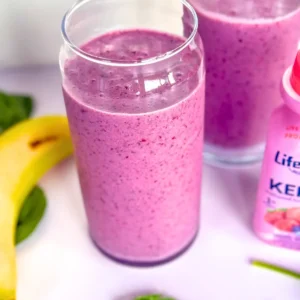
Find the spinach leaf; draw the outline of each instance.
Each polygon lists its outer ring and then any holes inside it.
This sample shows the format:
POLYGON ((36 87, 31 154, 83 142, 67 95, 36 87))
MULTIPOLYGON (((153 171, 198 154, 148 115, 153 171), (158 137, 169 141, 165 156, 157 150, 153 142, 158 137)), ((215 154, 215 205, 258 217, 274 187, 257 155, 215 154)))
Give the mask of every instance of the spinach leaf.
POLYGON ((26 119, 31 115, 33 108, 33 100, 30 96, 14 95, 9 95, 5 93, 0 91, 0 134, 10 127, 17 123, 26 119))
POLYGON ((36 228, 40 222, 44 215, 46 207, 46 198, 44 193, 41 188, 35 187, 26 199, 20 213, 16 233, 16 244, 20 243, 30 236, 36 228))
POLYGON ((29 96, 25 95, 11 95, 9 96, 19 101, 21 106, 22 106, 24 111, 25 111, 27 118, 29 118, 33 111, 33 98, 29 96))
POLYGON ((157 295, 147 295, 138 297, 133 300, 176 300, 173 298, 167 297, 161 296, 163 295, 159 295, 155 294, 157 295))

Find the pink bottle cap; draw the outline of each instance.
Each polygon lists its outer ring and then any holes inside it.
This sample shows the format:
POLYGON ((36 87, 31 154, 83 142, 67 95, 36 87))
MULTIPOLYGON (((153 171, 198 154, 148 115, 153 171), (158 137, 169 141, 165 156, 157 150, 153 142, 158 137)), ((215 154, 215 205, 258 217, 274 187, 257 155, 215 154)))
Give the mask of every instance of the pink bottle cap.
POLYGON ((300 51, 299 51, 296 58, 294 65, 286 70, 282 80, 281 90, 284 102, 289 108, 295 112, 300 115, 300 51))
POLYGON ((291 84, 293 88, 298 95, 300 95, 300 51, 299 51, 296 58, 292 71, 291 78, 291 84))

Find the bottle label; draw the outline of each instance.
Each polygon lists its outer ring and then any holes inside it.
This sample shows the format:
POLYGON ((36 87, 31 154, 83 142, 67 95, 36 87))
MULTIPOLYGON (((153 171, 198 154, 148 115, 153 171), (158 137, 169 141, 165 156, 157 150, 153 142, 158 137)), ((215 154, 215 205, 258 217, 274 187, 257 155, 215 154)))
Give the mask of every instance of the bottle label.
POLYGON ((275 116, 271 122, 271 129, 269 133, 267 146, 262 171, 257 200, 257 204, 254 222, 255 229, 258 235, 268 243, 284 247, 300 250, 300 128, 300 124, 284 126, 280 131, 280 126, 284 119, 275 116), (272 128, 272 122, 275 124, 272 128))

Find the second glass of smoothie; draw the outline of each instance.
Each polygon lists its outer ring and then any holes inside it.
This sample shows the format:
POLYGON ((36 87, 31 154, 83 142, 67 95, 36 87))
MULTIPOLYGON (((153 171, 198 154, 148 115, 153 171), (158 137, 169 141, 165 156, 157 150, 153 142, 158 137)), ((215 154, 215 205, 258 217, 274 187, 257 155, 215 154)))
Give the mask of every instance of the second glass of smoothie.
POLYGON ((111 0, 107 1, 90 0, 78 2, 66 15, 63 22, 64 45, 59 59, 63 77, 63 93, 74 146, 79 177, 91 236, 96 245, 106 254, 122 262, 140 265, 161 263, 173 258, 185 250, 195 238, 199 225, 200 196, 204 118, 204 68, 202 44, 197 32, 197 16, 191 6, 184 1, 160 0, 111 0), (184 6, 189 16, 191 32, 185 36, 182 19, 184 6), (146 5, 151 9, 145 10, 146 5))
POLYGON ((209 163, 241 164, 254 162, 262 158, 266 136, 267 126, 271 113, 280 103, 280 87, 281 77, 287 67, 293 62, 300 38, 300 0, 196 0, 188 0, 197 11, 199 22, 199 32, 203 41, 206 57, 207 79, 205 121, 205 158, 209 163))

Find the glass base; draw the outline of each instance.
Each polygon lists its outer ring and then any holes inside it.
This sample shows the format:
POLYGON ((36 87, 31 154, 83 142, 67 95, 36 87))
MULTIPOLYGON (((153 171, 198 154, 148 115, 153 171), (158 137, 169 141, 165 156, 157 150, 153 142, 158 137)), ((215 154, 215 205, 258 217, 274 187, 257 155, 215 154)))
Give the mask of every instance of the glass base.
POLYGON ((137 261, 124 259, 116 257, 116 256, 109 253, 98 245, 92 238, 92 240, 98 250, 108 258, 118 263, 130 266, 137 267, 152 267, 161 265, 172 261, 176 259, 182 255, 188 250, 189 250, 197 238, 199 230, 197 230, 195 234, 192 239, 192 240, 189 241, 189 243, 179 250, 179 251, 172 255, 162 259, 147 261, 137 261))
POLYGON ((239 149, 226 149, 219 147, 213 146, 205 143, 204 150, 204 162, 209 165, 231 168, 230 167, 236 168, 237 167, 243 167, 247 165, 251 165, 262 161, 265 147, 265 143, 262 143, 257 146, 239 149))

